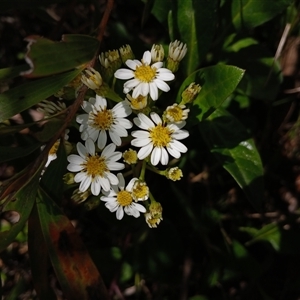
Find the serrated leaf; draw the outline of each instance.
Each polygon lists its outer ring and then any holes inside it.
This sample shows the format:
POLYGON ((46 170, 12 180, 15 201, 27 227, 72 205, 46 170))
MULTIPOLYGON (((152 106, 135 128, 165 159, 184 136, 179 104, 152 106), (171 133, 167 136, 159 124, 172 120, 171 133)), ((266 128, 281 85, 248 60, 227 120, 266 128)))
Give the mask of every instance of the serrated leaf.
POLYGON ((53 201, 43 190, 39 190, 37 201, 37 208, 44 237, 52 264, 64 294, 67 299, 81 300, 84 299, 108 299, 108 295, 100 275, 96 267, 90 257, 83 243, 75 229, 69 220, 60 209, 53 201))
POLYGON ((291 0, 277 0, 275 1, 271 0, 232 0, 232 21, 236 29, 240 29, 244 27, 247 28, 253 28, 262 24, 268 21, 287 8, 292 2, 291 0))
POLYGON ((0 163, 7 161, 13 160, 22 157, 24 157, 32 153, 36 150, 41 146, 41 143, 34 143, 29 145, 17 147, 4 147, 0 146, 0 163))
POLYGON ((36 36, 31 36, 25 39, 29 41, 28 50, 26 56, 26 61, 31 65, 31 70, 23 73, 27 77, 41 77, 68 71, 77 68, 82 68, 87 63, 92 60, 99 46, 99 41, 92 37, 84 35, 69 34, 65 35, 64 34, 61 42, 55 42, 48 39, 36 36))
POLYGON ((205 57, 210 46, 214 33, 216 25, 217 9, 218 0, 186 0, 184 1, 178 0, 173 2, 174 6, 172 15, 174 24, 172 26, 178 30, 179 38, 182 42, 187 43, 188 51, 182 62, 185 70, 185 74, 188 75, 198 68, 200 64, 205 57))
POLYGON ((199 129, 204 139, 208 145, 211 151, 222 164, 225 169, 229 172, 238 184, 244 191, 251 204, 259 211, 261 210, 263 198, 263 169, 261 159, 253 141, 241 123, 224 109, 219 108, 210 115, 209 119, 203 122, 199 123, 199 129))
POLYGON ((250 241, 246 242, 246 246, 251 245, 259 241, 266 241, 270 242, 273 247, 276 251, 279 251, 281 242, 282 236, 281 230, 278 224, 274 223, 271 223, 264 226, 260 229, 258 229, 251 227, 240 227, 239 230, 243 232, 246 232, 252 236, 252 238, 250 241))
POLYGON ((41 166, 37 171, 34 176, 26 180, 25 176, 19 179, 22 181, 24 178, 24 182, 19 190, 16 194, 16 200, 10 202, 5 208, 5 212, 10 210, 15 211, 21 216, 18 222, 12 225, 10 229, 0 233, 0 252, 6 249, 14 240, 19 232, 23 229, 26 222, 27 221, 32 210, 32 208, 35 202, 35 198, 37 193, 37 189, 39 184, 39 179, 41 170, 41 166))
POLYGON ((194 82, 202 87, 200 92, 197 97, 193 102, 193 106, 191 108, 191 112, 189 116, 189 124, 194 125, 201 121, 205 120, 214 110, 218 108, 235 89, 242 78, 245 71, 234 66, 222 65, 217 65, 210 67, 200 69, 193 73, 185 79, 180 88, 177 97, 177 102, 181 102, 181 95, 185 88, 187 88, 190 83, 194 82))
POLYGON ((23 111, 29 108, 43 100, 52 95, 76 77, 82 70, 74 70, 65 73, 33 81, 26 83, 0 94, 0 123, 10 118, 18 113, 23 111))
POLYGON ((12 67, 0 69, 0 81, 2 81, 14 78, 20 75, 20 73, 25 71, 29 69, 29 66, 26 64, 23 65, 12 67))

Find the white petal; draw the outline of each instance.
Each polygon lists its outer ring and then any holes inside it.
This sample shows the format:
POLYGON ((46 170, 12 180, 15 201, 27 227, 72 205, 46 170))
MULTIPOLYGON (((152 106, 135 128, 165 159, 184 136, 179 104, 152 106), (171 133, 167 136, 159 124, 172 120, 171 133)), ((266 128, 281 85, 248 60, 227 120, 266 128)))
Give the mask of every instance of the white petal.
POLYGON ((84 172, 79 172, 81 173, 76 174, 74 178, 74 180, 77 184, 78 183, 84 180, 87 176, 88 175, 84 172))
POLYGON ((93 195, 98 196, 101 190, 101 186, 99 181, 98 180, 94 180, 93 182, 92 180, 91 187, 91 191, 93 195))
POLYGON ((150 115, 151 119, 157 124, 161 124, 162 123, 162 119, 161 118, 157 113, 153 112, 151 112, 150 115))
POLYGON ((69 164, 67 167, 67 169, 71 172, 78 172, 82 170, 83 168, 83 166, 73 164, 69 164))
POLYGON ((97 145, 99 149, 103 149, 105 146, 107 142, 107 135, 105 130, 101 130, 98 138, 97 145))
POLYGON ((129 120, 125 119, 116 119, 115 122, 115 124, 119 125, 127 129, 128 129, 132 128, 133 124, 129 120))
POLYGON ((150 82, 149 85, 150 92, 150 96, 154 101, 158 99, 158 93, 157 84, 156 86, 155 82, 150 82))
POLYGON ((174 79, 175 77, 173 73, 169 70, 165 68, 162 68, 157 71, 157 73, 158 73, 156 77, 157 78, 163 81, 170 81, 174 79))
MULTIPOLYGON (((162 69, 161 66, 162 68, 163 64, 162 62, 157 62, 153 64, 152 65, 152 66, 150 67, 155 68, 159 71, 158 69, 162 69)), ((171 72, 171 71, 167 69, 167 70, 171 72)))
POLYGON ((159 162, 161 159, 162 152, 161 147, 154 147, 154 148, 151 155, 151 164, 154 166, 156 166, 159 162))
POLYGON ((138 158, 141 160, 147 157, 151 152, 153 148, 153 143, 152 145, 151 143, 141 148, 138 153, 138 158))
POLYGON ((143 55, 143 58, 142 59, 144 64, 150 65, 151 63, 151 55, 150 51, 145 51, 143 55))
MULTIPOLYGON (((115 174, 108 172, 107 171, 106 175, 109 180, 111 184, 115 186, 119 184, 119 180, 117 176, 115 174)), ((116 194, 113 190, 111 194, 115 194, 116 196, 116 194)))
POLYGON ((150 138, 145 138, 141 139, 138 138, 134 139, 131 141, 131 145, 132 145, 136 147, 143 147, 149 144, 150 142, 151 144, 151 142, 150 138))
POLYGON ((85 192, 89 187, 91 183, 91 177, 89 176, 87 176, 83 179, 85 180, 82 180, 80 184, 79 189, 81 192, 85 192))
POLYGON ((161 160, 161 164, 163 165, 167 165, 169 161, 169 156, 165 148, 162 148, 161 160))
POLYGON ((115 124, 113 125, 112 125, 110 130, 108 131, 111 132, 112 132, 117 135, 121 137, 125 137, 128 136, 127 130, 121 126, 116 124, 115 124))
POLYGON ((173 138, 177 140, 181 140, 187 138, 189 136, 189 132, 185 130, 179 130, 175 132, 170 136, 173 138))
POLYGON ((127 66, 133 70, 135 70, 137 66, 140 66, 141 64, 141 62, 137 60, 132 60, 128 59, 125 63, 127 66))
POLYGON ((117 210, 116 214, 116 218, 119 220, 121 220, 123 218, 124 214, 123 208, 121 205, 117 210))
POLYGON ((99 180, 102 187, 104 191, 109 191, 110 187, 110 183, 108 179, 109 178, 101 177, 99 180))
POLYGON ((80 123, 78 124, 87 123, 88 119, 89 119, 89 115, 87 114, 80 114, 82 115, 78 115, 76 118, 76 122, 80 123))
POLYGON ((118 181, 119 179, 119 183, 118 185, 121 190, 124 190, 125 186, 125 181, 124 177, 122 173, 118 173, 117 175, 118 181))
POLYGON ((97 95, 96 96, 96 100, 95 105, 98 110, 98 107, 102 108, 99 110, 105 110, 107 106, 107 102, 105 98, 101 96, 97 95))
POLYGON ((101 156, 103 157, 107 157, 106 158, 111 156, 115 150, 116 149, 116 145, 115 145, 112 143, 108 145, 103 149, 101 156))
POLYGON ((175 158, 179 158, 181 155, 181 154, 178 150, 174 148, 170 145, 171 146, 167 146, 167 150, 170 154, 172 156, 175 158))
POLYGON ((130 90, 138 85, 139 85, 140 81, 137 79, 132 79, 124 83, 124 89, 126 88, 130 90))
POLYGON ((141 138, 148 138, 150 135, 151 134, 147 131, 138 130, 136 131, 132 131, 131 135, 134 137, 141 138))
POLYGON ((143 129, 147 129, 155 127, 155 125, 151 120, 151 119, 144 114, 140 113, 138 115, 138 119, 139 119, 141 123, 145 124, 147 126, 140 127, 142 126, 139 126, 135 121, 135 124, 139 127, 143 129))
POLYGON ((77 142, 77 151, 80 156, 85 159, 88 154, 88 150, 86 148, 83 144, 79 142, 78 144, 77 142))
POLYGON ((115 162, 107 162, 107 167, 108 165, 109 170, 114 171, 116 171, 121 170, 125 168, 125 165, 123 163, 115 162))
POLYGON ((167 84, 163 81, 159 79, 154 79, 154 81, 157 87, 161 90, 165 92, 168 92, 170 89, 169 85, 167 84))
POLYGON ((115 77, 119 79, 126 80, 134 77, 134 72, 131 70, 126 69, 122 68, 123 69, 118 69, 114 74, 115 77))
POLYGON ((126 191, 127 191, 131 192, 134 184, 138 179, 139 178, 132 178, 126 187, 126 191))
POLYGON ((143 213, 147 212, 146 211, 145 207, 142 205, 138 203, 133 203, 132 206, 133 204, 135 208, 139 211, 143 213))
POLYGON ((120 146, 121 144, 121 139, 119 135, 115 133, 117 132, 110 130, 109 129, 109 134, 112 141, 115 145, 120 146))
POLYGON ((170 145, 171 147, 179 151, 180 152, 184 153, 187 152, 188 149, 187 148, 184 144, 178 141, 174 140, 170 143, 170 145))
POLYGON ((73 154, 72 154, 68 156, 67 159, 70 163, 77 165, 79 165, 85 162, 85 159, 84 159, 80 156, 73 154))
POLYGON ((91 140, 90 138, 86 140, 85 145, 87 150, 90 155, 94 156, 95 154, 95 145, 92 139, 91 140))

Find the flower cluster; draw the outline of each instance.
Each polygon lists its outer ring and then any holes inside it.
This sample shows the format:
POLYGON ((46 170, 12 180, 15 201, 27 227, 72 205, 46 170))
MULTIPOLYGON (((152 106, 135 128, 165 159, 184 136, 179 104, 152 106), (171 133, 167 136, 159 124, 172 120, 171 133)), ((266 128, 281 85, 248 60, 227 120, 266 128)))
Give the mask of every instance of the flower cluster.
POLYGON ((150 228, 155 228, 162 220, 162 205, 154 199, 146 180, 146 172, 151 171, 173 181, 181 180, 183 171, 174 165, 188 149, 182 141, 189 136, 188 131, 184 129, 190 110, 187 106, 191 103, 200 91, 199 85, 192 83, 182 94, 182 102, 168 105, 162 110, 163 103, 156 107, 157 101, 163 92, 168 92, 180 63, 187 51, 186 45, 178 41, 169 44, 169 53, 165 55, 163 45, 153 45, 150 51, 145 51, 141 60, 135 59, 130 46, 126 45, 117 50, 113 50, 99 54, 100 72, 92 68, 86 69, 81 78, 82 84, 86 85, 94 95, 82 102, 82 111, 76 117, 81 139, 84 143, 78 142, 75 151, 67 157, 68 163, 67 168, 68 172, 64 177, 65 183, 76 187, 71 199, 78 204, 89 200, 90 196, 98 197, 103 202, 110 212, 115 212, 118 220, 122 219, 125 214, 137 218, 143 213, 146 221, 150 228), (116 79, 125 80, 121 94, 115 91, 116 79), (126 171, 126 177, 131 176, 127 185, 121 169, 126 171))

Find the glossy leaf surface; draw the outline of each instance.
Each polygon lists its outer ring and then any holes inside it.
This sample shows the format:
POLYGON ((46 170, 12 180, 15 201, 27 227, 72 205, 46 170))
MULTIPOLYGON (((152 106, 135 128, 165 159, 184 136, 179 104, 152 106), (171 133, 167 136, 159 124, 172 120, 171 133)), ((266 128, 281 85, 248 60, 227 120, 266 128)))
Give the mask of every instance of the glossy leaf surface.
POLYGON ((180 88, 177 97, 177 102, 181 102, 181 95, 184 89, 188 87, 190 83, 194 82, 202 87, 200 92, 197 97, 193 102, 193 108, 192 106, 188 122, 193 125, 198 123, 198 122, 206 119, 214 110, 218 108, 235 89, 242 78, 245 70, 232 66, 224 65, 217 65, 211 67, 203 68, 193 73, 185 79, 180 88))
POLYGON ((225 169, 232 175, 235 180, 244 191, 249 200, 255 208, 259 211, 261 210, 263 198, 263 169, 261 159, 253 141, 240 122, 225 110, 220 108, 210 115, 209 119, 199 124, 199 129, 204 139, 210 148, 211 151, 222 164, 225 169))
POLYGON ((67 299, 81 300, 82 299, 109 299, 105 287, 97 269, 90 257, 82 241, 69 220, 61 211, 57 205, 53 201, 44 191, 39 189, 37 201, 37 208, 44 237, 52 264, 62 289, 67 299))
POLYGON ((1 94, 0 95, 0 123, 10 118, 18 113, 23 111, 38 103, 43 100, 52 95, 65 85, 75 78, 82 70, 75 70, 62 74, 58 75, 40 79, 30 82, 24 84, 9 90, 1 94))

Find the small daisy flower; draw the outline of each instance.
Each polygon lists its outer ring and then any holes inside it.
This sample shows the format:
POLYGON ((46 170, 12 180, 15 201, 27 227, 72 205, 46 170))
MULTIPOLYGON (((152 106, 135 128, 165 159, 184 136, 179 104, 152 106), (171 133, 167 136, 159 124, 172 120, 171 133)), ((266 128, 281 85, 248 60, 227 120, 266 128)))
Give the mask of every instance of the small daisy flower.
POLYGON ((150 204, 148 212, 144 214, 146 222, 150 228, 157 228, 157 225, 163 220, 162 215, 162 207, 160 203, 158 202, 154 202, 150 204))
MULTIPOLYGON (((51 162, 57 158, 57 153, 56 155, 59 146, 60 144, 60 139, 58 139, 53 145, 50 150, 48 154, 47 163, 46 161, 45 167, 47 168, 50 164, 51 162)), ((46 147, 44 146, 42 146, 41 149, 42 150, 46 147)))
POLYGON ((153 100, 158 100, 158 89, 167 92, 171 89, 164 81, 170 81, 175 78, 174 74, 169 70, 165 68, 162 68, 163 64, 162 62, 157 62, 151 65, 151 55, 150 51, 146 51, 143 56, 142 61, 134 60, 128 60, 124 63, 132 70, 126 69, 120 69, 115 72, 115 77, 123 80, 132 79, 124 83, 124 88, 123 92, 126 93, 130 92, 133 88, 132 98, 137 98, 139 95, 146 96, 149 94, 153 100))
POLYGON ((196 82, 192 82, 182 93, 182 99, 181 103, 184 104, 188 103, 192 103, 195 99, 199 93, 201 89, 201 87, 200 85, 195 83, 196 82))
POLYGON ((86 192, 82 192, 78 189, 75 189, 72 194, 71 199, 77 204, 79 204, 85 201, 86 201, 86 200, 91 194, 92 193, 88 190, 84 191, 86 192))
POLYGON ((169 161, 168 153, 175 158, 179 158, 181 154, 187 152, 187 147, 177 140, 186 139, 189 135, 188 131, 180 129, 185 125, 185 120, 178 124, 173 123, 165 124, 162 121, 159 115, 154 112, 150 114, 151 119, 145 115, 141 113, 138 114, 138 118, 134 118, 134 123, 143 130, 132 131, 132 136, 136 138, 131 141, 131 145, 142 148, 138 151, 138 158, 142 160, 151 154, 151 164, 156 166, 160 161, 162 165, 167 165, 169 161))
POLYGON ((103 192, 104 196, 101 196, 101 200, 105 202, 105 206, 112 212, 116 212, 116 218, 120 221, 124 215, 124 210, 127 215, 132 216, 136 218, 140 216, 140 213, 145 213, 146 211, 145 207, 140 204, 135 202, 132 195, 132 190, 134 183, 139 179, 135 178, 131 179, 125 189, 125 181, 123 176, 120 172, 116 175, 118 176, 119 184, 116 186, 112 186, 109 192, 103 192))
POLYGON ((100 149, 103 149, 107 142, 107 134, 106 132, 107 130, 112 141, 115 145, 120 146, 121 144, 121 137, 129 136, 126 129, 130 129, 132 127, 132 123, 125 118, 130 115, 132 111, 127 101, 123 101, 118 103, 111 109, 107 109, 107 103, 106 99, 96 94, 96 98, 90 98, 88 102, 84 100, 82 107, 87 114, 78 115, 76 120, 80 125, 79 131, 82 132, 81 137, 84 140, 91 138, 94 142, 97 141, 97 144, 100 149))
POLYGON ((126 97, 127 101, 129 102, 132 109, 135 110, 141 110, 147 107, 147 96, 144 96, 140 95, 136 98, 134 98, 129 94, 127 94, 126 97))
POLYGON ((86 85, 89 88, 93 90, 97 90, 100 89, 103 83, 103 80, 99 72, 92 68, 89 68, 85 70, 85 73, 81 78, 82 83, 86 85))
POLYGON ((178 69, 180 61, 181 61, 186 54, 187 52, 187 46, 181 42, 177 40, 174 40, 176 41, 170 43, 169 46, 169 51, 166 63, 167 67, 168 68, 174 72, 176 72, 178 69))
POLYGON ((77 150, 79 155, 72 154, 68 156, 69 165, 66 168, 71 172, 79 172, 75 175, 74 180, 78 184, 80 181, 79 191, 83 193, 91 186, 91 193, 96 196, 100 194, 101 188, 105 191, 109 191, 111 185, 115 185, 118 184, 118 177, 109 171, 117 171, 125 168, 124 164, 117 162, 122 156, 122 152, 115 152, 116 147, 113 143, 108 145, 102 150, 100 157, 95 151, 95 145, 92 139, 86 139, 85 146, 81 143, 77 143, 77 150))
POLYGON ((131 149, 130 147, 128 151, 127 149, 123 154, 123 156, 122 154, 125 163, 130 164, 128 165, 136 164, 138 160, 137 153, 136 151, 131 149))
POLYGON ((136 180, 134 183, 132 190, 132 196, 135 201, 144 201, 148 199, 149 197, 149 188, 146 183, 140 180, 136 180))
POLYGON ((172 167, 174 168, 170 168, 166 170, 166 177, 171 180, 174 181, 180 180, 183 176, 182 170, 177 167, 172 167))
POLYGON ((156 45, 154 43, 151 49, 151 56, 152 62, 162 62, 164 58, 164 50, 162 45, 156 45))
POLYGON ((60 101, 55 101, 57 102, 46 100, 42 100, 38 105, 37 111, 38 111, 44 114, 45 117, 49 117, 62 111, 66 109, 66 105, 64 102, 60 101))
POLYGON ((134 59, 134 55, 132 50, 130 46, 130 45, 127 44, 119 48, 119 50, 122 62, 124 63, 129 59, 134 59))
POLYGON ((185 105, 179 105, 176 103, 171 106, 168 106, 165 111, 163 115, 163 119, 167 122, 171 122, 178 123, 183 121, 187 119, 189 111, 191 110, 187 109, 186 109, 185 105))

